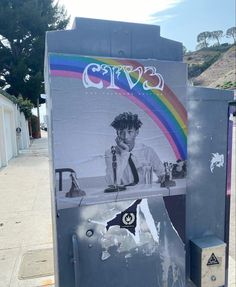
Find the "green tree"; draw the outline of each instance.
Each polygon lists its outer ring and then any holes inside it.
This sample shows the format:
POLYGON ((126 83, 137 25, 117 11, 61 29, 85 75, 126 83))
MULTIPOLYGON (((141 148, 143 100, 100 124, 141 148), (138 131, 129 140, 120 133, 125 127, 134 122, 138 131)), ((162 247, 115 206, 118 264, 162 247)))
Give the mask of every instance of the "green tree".
POLYGON ((204 48, 208 47, 208 42, 207 42, 211 37, 211 32, 207 31, 200 33, 197 37, 197 42, 199 43, 198 46, 202 48, 204 48))
POLYGON ((183 46, 183 54, 184 56, 187 52, 187 49, 183 44, 182 48, 183 46))
POLYGON ((211 37, 210 35, 211 39, 212 39, 217 41, 217 45, 220 46, 220 37, 221 39, 223 35, 223 31, 221 30, 217 30, 219 31, 215 31, 211 32, 211 37))
POLYGON ((64 29, 67 25, 69 21, 65 9, 57 4, 53 4, 53 0, 1 0, 0 9, 0 87, 4 88, 9 93, 18 96, 22 95, 26 99, 30 99, 36 105, 38 99, 40 99, 40 94, 44 92, 43 81, 44 50, 45 40, 45 31, 64 29))
POLYGON ((227 28, 226 35, 228 37, 232 37, 235 44, 236 42, 236 27, 232 27, 228 29, 227 28))

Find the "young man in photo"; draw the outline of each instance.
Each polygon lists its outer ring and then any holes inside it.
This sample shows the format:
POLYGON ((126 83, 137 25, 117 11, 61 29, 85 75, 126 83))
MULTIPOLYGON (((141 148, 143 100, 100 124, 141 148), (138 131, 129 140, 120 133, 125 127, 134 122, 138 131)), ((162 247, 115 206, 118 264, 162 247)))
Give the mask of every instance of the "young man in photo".
POLYGON ((152 179, 152 173, 154 172, 159 179, 164 177, 164 166, 157 154, 152 148, 142 144, 136 144, 136 138, 139 134, 139 130, 142 125, 142 123, 137 114, 133 114, 130 112, 125 112, 117 116, 116 116, 111 125, 116 131, 116 140, 115 138, 116 145, 111 147, 112 148, 105 152, 106 170, 106 179, 108 184, 111 185, 116 184, 129 186, 139 184, 151 183, 152 179), (147 183, 147 177, 149 178, 147 183))

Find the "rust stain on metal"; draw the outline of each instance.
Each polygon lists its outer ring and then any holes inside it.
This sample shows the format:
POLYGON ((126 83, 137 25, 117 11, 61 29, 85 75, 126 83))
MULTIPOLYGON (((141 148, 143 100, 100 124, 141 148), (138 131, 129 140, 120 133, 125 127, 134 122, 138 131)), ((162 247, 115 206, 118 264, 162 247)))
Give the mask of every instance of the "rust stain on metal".
POLYGON ((49 287, 54 285, 55 284, 54 281, 55 280, 49 279, 42 281, 42 285, 39 287, 49 287))

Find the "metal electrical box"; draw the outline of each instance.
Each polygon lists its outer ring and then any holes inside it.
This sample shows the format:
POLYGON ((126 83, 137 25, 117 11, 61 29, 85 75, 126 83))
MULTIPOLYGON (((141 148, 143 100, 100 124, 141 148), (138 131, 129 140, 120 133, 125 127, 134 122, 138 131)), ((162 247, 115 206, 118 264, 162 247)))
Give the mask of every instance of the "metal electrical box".
MULTIPOLYGON (((227 143, 228 123, 228 101, 232 99, 232 92, 202 88, 188 87, 187 66, 182 60, 182 44, 162 37, 158 26, 111 21, 77 18, 72 30, 47 32, 46 41, 45 68, 45 81, 47 98, 49 143, 54 232, 56 287, 180 287, 193 286, 190 279, 189 238, 200 238, 205 234, 214 234, 223 242, 227 242, 226 210, 227 183, 229 179, 226 172, 229 156, 227 143)), ((192 280, 202 287, 215 287, 219 285, 207 285, 204 280, 211 280, 211 284, 224 283, 225 264, 224 247, 212 239, 206 243, 198 241, 192 243, 195 274, 192 280), (200 280, 205 269, 212 271, 211 277, 200 280), (220 263, 215 266, 206 265, 213 259, 220 263)))
POLYGON ((191 266, 190 265, 191 271, 191 278, 197 287, 219 287, 224 286, 225 282, 225 273, 226 251, 226 244, 221 240, 213 236, 201 238, 199 239, 191 240, 190 250, 191 266))

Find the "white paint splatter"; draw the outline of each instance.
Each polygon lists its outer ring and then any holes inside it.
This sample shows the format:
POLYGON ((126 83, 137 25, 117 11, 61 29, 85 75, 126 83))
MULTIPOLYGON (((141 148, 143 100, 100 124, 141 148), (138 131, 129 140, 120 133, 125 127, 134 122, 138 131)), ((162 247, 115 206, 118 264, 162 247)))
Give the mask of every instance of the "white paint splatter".
POLYGON ((101 260, 103 261, 107 259, 111 256, 109 252, 106 250, 102 252, 101 260))
POLYGON ((107 225, 107 221, 102 221, 104 222, 93 220, 89 221, 92 223, 93 223, 105 226, 107 225))
MULTIPOLYGON (((155 222, 149 208, 148 204, 147 199, 143 199, 140 205, 140 208, 142 212, 143 213, 146 220, 147 225, 150 231, 154 241, 158 243, 159 245, 159 232, 156 227, 155 222)), ((160 228, 160 225, 159 226, 160 228)))
POLYGON ((211 173, 213 173, 215 167, 223 167, 224 163, 224 155, 222 154, 216 153, 212 153, 212 156, 210 166, 211 173))
POLYGON ((127 253, 125 256, 126 260, 128 258, 130 258, 132 257, 131 253, 127 253))
POLYGON ((141 230, 140 215, 140 206, 138 205, 137 207, 136 220, 135 235, 131 234, 134 240, 137 245, 140 243, 140 234, 141 230))
POLYGON ((136 215, 136 222, 135 235, 129 231, 124 228, 122 230, 119 225, 115 225, 107 231, 106 229, 107 223, 111 220, 121 212, 134 204, 136 202, 127 202, 127 204, 122 203, 114 209, 111 205, 107 210, 102 212, 95 207, 97 213, 95 217, 94 210, 89 212, 89 218, 84 221, 85 225, 80 225, 80 228, 78 228, 77 233, 80 238, 85 238, 88 227, 87 223, 93 224, 94 236, 90 240, 94 241, 101 240, 101 245, 102 249, 100 258, 104 261, 108 259, 111 255, 108 248, 114 247, 119 254, 125 252, 127 256, 126 259, 132 256, 132 252, 129 251, 133 250, 134 251, 137 246, 141 249, 136 252, 141 252, 147 256, 149 256, 156 252, 159 245, 160 227, 160 222, 155 222, 150 210, 147 199, 142 199, 141 203, 137 204, 136 215))

